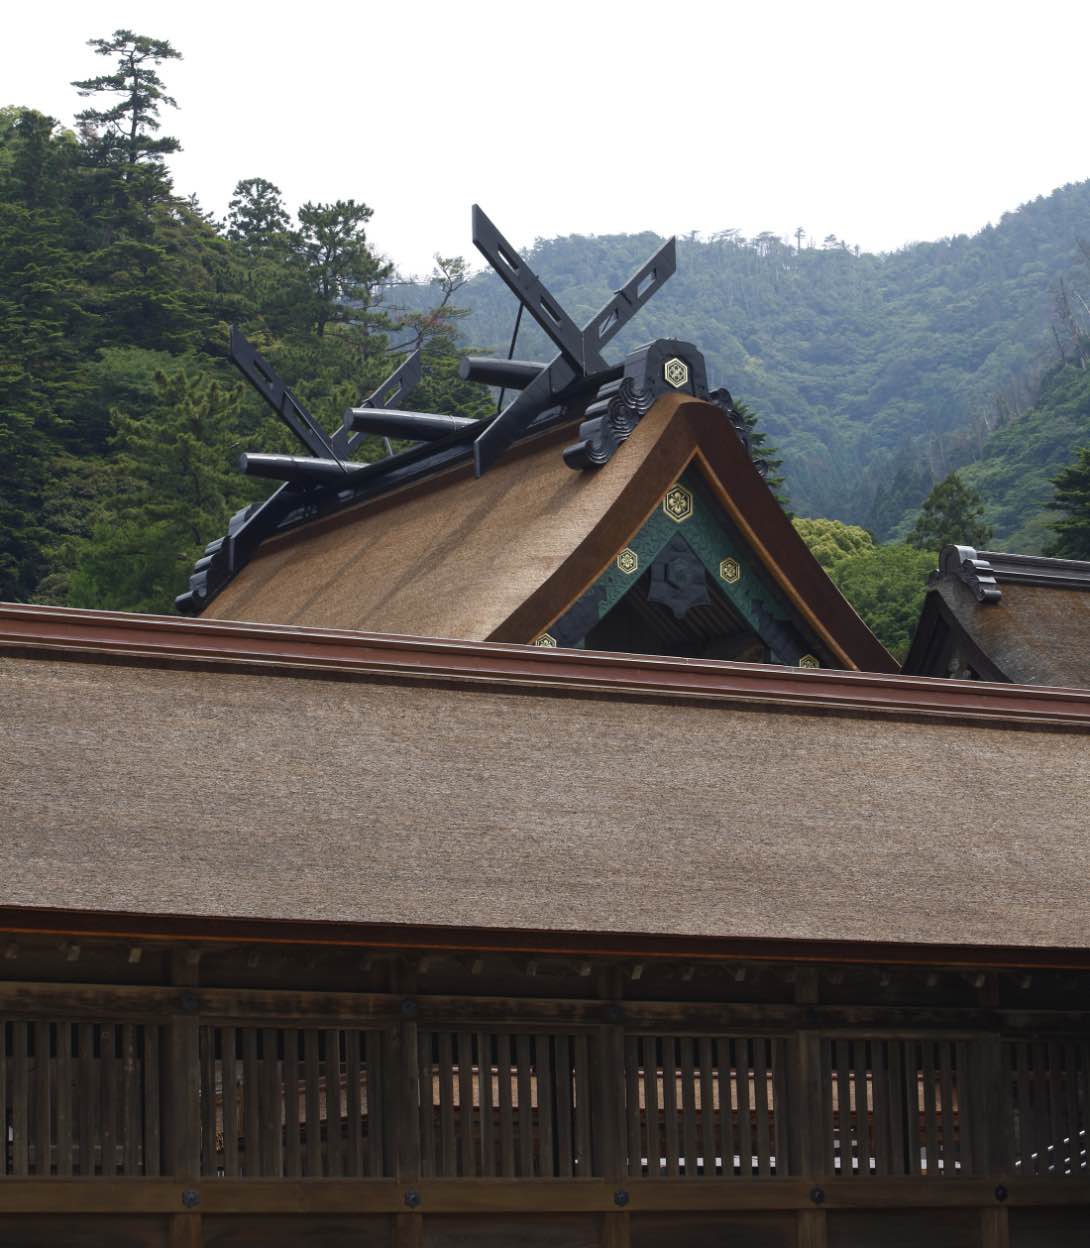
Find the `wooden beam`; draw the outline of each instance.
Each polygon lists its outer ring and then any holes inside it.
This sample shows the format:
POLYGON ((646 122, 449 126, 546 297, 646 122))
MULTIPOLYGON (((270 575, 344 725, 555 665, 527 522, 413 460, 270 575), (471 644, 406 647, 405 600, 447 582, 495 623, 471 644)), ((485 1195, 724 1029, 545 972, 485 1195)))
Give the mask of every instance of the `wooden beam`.
MULTIPOLYGON (((624 1179, 623 1187, 629 1198, 625 1212, 821 1211, 961 1208, 1003 1214, 1007 1208, 1085 1208, 1090 1221, 1090 1179, 1031 1179, 1011 1181, 1006 1206, 997 1206, 994 1179, 822 1179, 823 1206, 815 1211, 812 1179, 624 1179)), ((190 1182, 163 1179, 0 1179, 4 1213, 96 1214, 177 1214, 180 1217, 195 1217, 184 1212, 183 1192, 195 1191, 201 1214, 407 1214, 404 1187, 394 1179, 211 1179, 190 1182)), ((422 1179, 415 1189, 420 1197, 419 1213, 617 1213, 616 1185, 599 1180, 422 1179)))

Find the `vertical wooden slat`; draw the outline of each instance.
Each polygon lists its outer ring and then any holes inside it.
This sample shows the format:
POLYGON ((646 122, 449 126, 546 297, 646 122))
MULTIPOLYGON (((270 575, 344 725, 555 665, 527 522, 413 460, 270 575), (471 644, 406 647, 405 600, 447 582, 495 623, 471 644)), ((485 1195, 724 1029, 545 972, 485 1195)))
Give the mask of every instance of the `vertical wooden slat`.
MULTIPOLYGON (((138 1056, 135 1025, 127 1022, 122 1029, 122 1055, 121 1066, 122 1088, 122 1119, 123 1169, 126 1176, 136 1176, 140 1173, 139 1162, 141 1135, 141 1106, 138 1056)), ((213 1125, 215 1121, 215 1104, 213 1095, 213 1125)))
POLYGON ((924 1126, 926 1146, 926 1171, 929 1178, 939 1177, 937 1144, 938 1126, 936 1107, 936 1074, 934 1058, 935 1041, 931 1039, 924 1039, 920 1046, 922 1058, 921 1065, 924 1093, 924 1126))
POLYGON ((649 1177, 658 1177, 662 1174, 664 1166, 663 1153, 659 1123, 659 1086, 656 1044, 654 1037, 644 1036, 641 1040, 642 1057, 644 1076, 644 1090, 647 1151, 647 1172, 649 1177))
MULTIPOLYGON (((260 1097, 260 1086, 258 1064, 258 1041, 257 1028, 253 1026, 242 1027, 244 1127, 243 1148, 245 1176, 251 1178, 262 1176, 260 1097)), ((310 1126, 310 1117, 308 1108, 308 1133, 310 1126)))
POLYGON ((921 1175, 923 1165, 923 1151, 921 1147, 921 1111, 920 1096, 921 1044, 914 1040, 904 1043, 903 1054, 903 1074, 906 1093, 907 1133, 907 1146, 909 1150, 909 1173, 913 1175, 921 1175))
POLYGON ((445 1029, 438 1035, 438 1055, 439 1077, 441 1157, 440 1174, 445 1177, 456 1177, 458 1172, 455 1129, 452 1042, 452 1034, 445 1029))
POLYGON ((954 1137, 952 1058, 952 1042, 944 1039, 938 1042, 939 1062, 939 1077, 941 1101, 941 1123, 942 1143, 941 1150, 942 1174, 946 1177, 955 1177, 957 1154, 954 1137))
POLYGON ((236 1047, 236 1029, 232 1026, 223 1026, 220 1033, 221 1058, 222 1117, 224 1148, 223 1152, 225 1177, 239 1178, 239 1128, 237 1090, 236 1047))
POLYGON ((1050 1156, 1049 1147, 1052 1141, 1049 1119, 1049 1101, 1047 1088, 1046 1047, 1045 1043, 1039 1041, 1033 1045, 1033 1107, 1035 1118, 1035 1133, 1038 1151, 1037 1164, 1038 1174, 1045 1175, 1049 1173, 1050 1156))
POLYGON ((299 1090, 300 1075, 299 1062, 299 1029, 289 1026, 283 1030, 283 1072, 284 1120, 284 1169, 287 1177, 301 1177, 303 1172, 302 1149, 302 1135, 299 1090))
POLYGON ((325 1048, 325 1083, 327 1176, 332 1178, 341 1177, 343 1173, 342 1105, 341 1088, 340 1029, 327 1029, 324 1034, 325 1048))
POLYGON ((1066 1135, 1062 1095, 1062 1066, 1059 1042, 1051 1041, 1047 1045, 1050 1139, 1053 1145, 1053 1150, 1050 1161, 1055 1175, 1062 1175, 1065 1169, 1064 1162, 1066 1151, 1063 1142, 1066 1135))
POLYGON ((518 1112, 517 1116, 519 1175, 523 1178, 534 1177, 533 1147, 534 1143, 533 1112, 531 1093, 531 1057, 529 1035, 519 1034, 516 1038, 517 1086, 518 1112))
POLYGON ((201 1026, 199 1036, 201 1116, 202 1122, 201 1174, 211 1177, 217 1173, 216 1138, 215 1052, 215 1029, 211 1026, 201 1026))
POLYGON ((360 1045, 360 1034, 357 1028, 349 1028, 345 1030, 346 1108, 345 1174, 350 1177, 360 1177, 363 1173, 362 1140, 362 1099, 360 1045))
POLYGON ((1018 1041, 1012 1045, 1015 1060, 1014 1071, 1015 1076, 1019 1126, 1019 1154, 1021 1162, 1021 1172, 1023 1176, 1034 1174, 1034 1141, 1033 1118, 1030 1099, 1030 1072, 1028 1063, 1029 1043, 1018 1041))
POLYGON ((720 1146, 722 1157, 722 1175, 726 1178, 734 1175, 735 1138, 733 1098, 732 1062, 730 1052, 730 1041, 725 1038, 718 1038, 715 1043, 721 1141, 720 1146))
POLYGON ((477 1032, 479 1104, 479 1112, 481 1147, 481 1174, 487 1177, 497 1175, 495 1160, 495 1134, 491 1045, 491 1038, 488 1032, 477 1032))
POLYGON ((574 1037, 575 1097, 575 1177, 590 1177, 594 1171, 593 1145, 590 1114, 591 1094, 589 1073, 590 1067, 588 1037, 584 1034, 579 1034, 574 1037))
POLYGON ((386 1064, 384 1058, 384 1032, 377 1031, 366 1031, 368 1131, 368 1155, 369 1173, 376 1178, 388 1174, 387 1125, 386 1105, 384 1097, 386 1064))
POLYGON ((715 1177, 717 1153, 715 1134, 714 1077, 711 1039, 703 1037, 698 1040, 697 1051, 697 1065, 700 1093, 700 1144, 704 1177, 715 1177))
POLYGON ((677 1097, 677 1076, 676 1039, 672 1036, 663 1036, 660 1040, 662 1052, 661 1066, 662 1072, 662 1091, 666 1173, 667 1177, 678 1177, 680 1148, 677 1097))
POLYGON ((30 1024, 16 1019, 12 1024, 14 1035, 13 1043, 12 1142, 12 1173, 19 1178, 29 1174, 28 1122, 29 1100, 29 1078, 28 1031, 30 1024))
POLYGON ((974 1112, 970 1063, 970 1046, 965 1040, 958 1040, 955 1046, 955 1061, 956 1071, 954 1092, 957 1111, 957 1143, 961 1177, 975 1173, 973 1126, 974 1112))
POLYGON ((902 1074, 903 1055, 901 1041, 889 1040, 887 1047, 888 1064, 882 1092, 888 1107, 889 1157, 888 1173, 898 1176, 905 1175, 905 1117, 904 1084, 902 1074))
POLYGON ((49 1022, 37 1022, 34 1026, 35 1075, 34 1084, 35 1112, 34 1116, 35 1174, 48 1177, 51 1172, 51 1087, 50 1026, 49 1022))
POLYGON ((472 1042, 470 1033, 463 1031, 458 1034, 457 1051, 459 1098, 459 1110, 458 1121, 460 1141, 461 1173, 469 1178, 478 1174, 474 1103, 474 1088, 472 1042))
POLYGON ((438 1173, 435 1150, 435 1073, 433 1059, 434 1033, 421 1029, 418 1034, 419 1077, 421 1126, 421 1167, 423 1176, 432 1176, 438 1173))
POLYGON ((143 1027, 143 1076, 144 1080, 143 1093, 143 1172, 146 1177, 158 1177, 161 1171, 161 1088, 160 1073, 161 1029, 157 1024, 145 1023, 143 1027))
POLYGON ((686 1177, 692 1178, 697 1176, 697 1152, 695 1099, 696 1083, 693 1053, 693 1041, 689 1036, 680 1039, 680 1058, 682 1107, 682 1136, 684 1151, 684 1172, 686 1177))
POLYGON ((767 1040, 762 1037, 754 1038, 754 1064, 753 1068, 757 1142, 758 1174, 767 1178, 770 1174, 770 1140, 768 1106, 768 1081, 767 1040))
POLYGON ((500 1115, 500 1154, 502 1177, 515 1177, 515 1154, 513 1120, 511 1053, 510 1035, 504 1031, 497 1035, 497 1060, 500 1115))
POLYGON ((7 1175, 8 1142, 8 1095, 7 1022, 0 1016, 0 1180, 7 1175))
POLYGON ((858 1173, 859 1177, 870 1177, 870 1121, 868 1087, 867 1043, 865 1039, 858 1039, 852 1042, 852 1058, 854 1073, 855 1115, 855 1135, 857 1143, 858 1173))
MULTIPOLYGON (((322 1160, 319 1031, 314 1028, 306 1028, 303 1034, 303 1054, 305 1089, 304 1095, 306 1126, 305 1168, 307 1177, 322 1177, 322 1160)), ((371 1091, 369 1086, 368 1099, 370 1105, 371 1091)))
POLYGON ((627 1172, 630 1177, 640 1177, 642 1173, 642 1154, 638 1041, 635 1036, 627 1035, 624 1040, 625 1062, 625 1110, 627 1150, 627 1172))
POLYGON ((780 1037, 772 1040, 773 1142, 775 1153, 774 1172, 777 1177, 783 1177, 789 1173, 787 1136, 790 1111, 786 1087, 786 1041, 780 1037))
POLYGON ((554 1177, 556 1170, 554 1154, 553 1107, 554 1098, 553 1075, 550 1050, 552 1038, 547 1034, 538 1034, 534 1040, 537 1095, 538 1099, 538 1176, 543 1177, 554 1177))
POLYGON ((101 1087, 101 1149, 103 1177, 114 1177, 117 1173, 118 1074, 115 1024, 105 1023, 100 1028, 100 1047, 102 1074, 101 1087))
POLYGON ((1067 1151, 1069 1160, 1069 1169, 1073 1175, 1079 1170, 1080 1152, 1080 1120, 1078 1105, 1077 1048, 1073 1042, 1067 1041, 1063 1046, 1064 1081, 1065 1089, 1067 1151))
POLYGON ((753 1151, 750 1094, 750 1071, 747 1038, 737 1036, 732 1043, 734 1048, 738 1103, 740 1172, 742 1177, 752 1176, 752 1163, 753 1151))
MULTIPOLYGON (((69 1177, 73 1174, 72 1094, 72 1023, 65 1021, 56 1023, 55 1101, 56 1109, 56 1168, 58 1176, 69 1177)), ((0 1105, 0 1123, 4 1124, 4 1146, 6 1152, 6 1119, 0 1105)), ((2 1068, 3 1058, 0 1054, 0 1084, 3 1076, 2 1068)), ((0 1027, 0 1050, 3 1046, 2 1026, 0 1027)), ((4 1168, 0 1161, 0 1174, 4 1168)), ((0 1102, 3 1095, 0 1091, 0 1102)))
POLYGON ((98 1092, 98 1064, 94 1056, 94 1024, 80 1023, 78 1027, 78 1076, 79 1164, 81 1177, 94 1176, 96 1169, 96 1151, 98 1092))
POLYGON ((275 1178, 282 1178, 284 1171, 284 1105, 285 1089, 282 1083, 279 1056, 279 1028, 264 1028, 262 1034, 262 1139, 263 1170, 265 1174, 275 1178))
POLYGON ((887 1176, 890 1172, 889 1100, 886 1067, 886 1040, 874 1039, 871 1043, 871 1096, 873 1108, 873 1156, 875 1164, 875 1174, 879 1177, 887 1176))
POLYGON ((855 1172, 853 1161, 855 1155, 851 1108, 852 1100, 852 1079, 849 1059, 850 1049, 849 1041, 842 1037, 834 1041, 836 1061, 837 1114, 840 1155, 840 1173, 842 1177, 852 1177, 855 1172))
POLYGON ((557 1147, 557 1177, 567 1178, 573 1175, 572 1116, 572 1058, 569 1036, 557 1035, 555 1042, 556 1125, 557 1147))

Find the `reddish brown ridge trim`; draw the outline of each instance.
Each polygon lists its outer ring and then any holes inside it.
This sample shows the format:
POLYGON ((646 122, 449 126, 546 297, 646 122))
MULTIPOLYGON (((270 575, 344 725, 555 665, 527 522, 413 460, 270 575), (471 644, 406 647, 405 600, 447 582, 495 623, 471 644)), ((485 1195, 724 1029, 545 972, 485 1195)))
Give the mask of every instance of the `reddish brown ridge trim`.
POLYGON ((936 966, 968 968, 1090 970, 1090 948, 1016 947, 849 941, 804 941, 775 938, 713 937, 686 935, 427 926, 350 924, 329 922, 67 910, 10 906, 0 908, 0 934, 7 936, 108 939, 215 944, 257 944, 354 948, 394 952, 435 951, 671 960, 936 966))
MULTIPOLYGON (((495 632, 491 639, 507 641, 530 640, 549 628, 601 574, 624 544, 632 540, 668 489, 695 460, 711 489, 791 601, 835 655, 848 667, 871 672, 897 672, 896 662, 828 578, 733 435, 726 434, 722 409, 712 404, 677 395, 660 397, 641 425, 662 420, 658 434, 617 499, 577 549, 495 632)), ((618 468, 627 447, 621 448, 610 467, 618 468)))
POLYGON ((1030 724, 1063 728, 1090 726, 1090 690, 1083 690, 741 664, 719 661, 567 650, 518 645, 415 638, 345 631, 5 604, 0 604, 0 649, 36 657, 62 653, 92 661, 118 656, 157 661, 196 661, 217 665, 248 665, 273 674, 305 670, 539 688, 552 691, 685 698, 909 717, 924 716, 1009 725, 1030 724))

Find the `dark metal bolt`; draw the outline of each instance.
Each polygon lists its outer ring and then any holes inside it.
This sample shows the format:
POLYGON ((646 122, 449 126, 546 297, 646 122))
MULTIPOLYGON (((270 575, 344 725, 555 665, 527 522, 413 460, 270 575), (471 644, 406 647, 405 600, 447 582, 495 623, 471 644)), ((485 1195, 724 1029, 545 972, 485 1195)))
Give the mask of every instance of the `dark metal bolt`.
POLYGON ((1008 1190, 1005 1185, 1000 1184, 996 1187, 994 1192, 995 1198, 998 1202, 1003 1202, 1007 1200, 1008 1196, 1008 1190))
POLYGON ((182 1194, 181 1200, 184 1207, 188 1209, 196 1208, 200 1203, 200 1195, 195 1189, 185 1189, 182 1194))
POLYGON ((199 1008, 199 999, 197 995, 191 991, 183 991, 180 997, 180 1005, 182 1010, 188 1012, 196 1012, 199 1008))
POLYGON ((824 1203, 825 1197, 824 1189, 820 1187, 813 1187, 809 1193, 810 1199, 816 1206, 824 1203))
POLYGON ((411 999, 404 999, 401 1003, 401 1015, 407 1018, 413 1018, 417 1016, 418 1010, 418 1005, 416 1001, 411 999))
POLYGON ((630 1197, 628 1192, 623 1189, 618 1189, 614 1194, 614 1203, 619 1207, 623 1207, 628 1204, 630 1197))
POLYGON ((615 1004, 610 1004, 606 1010, 606 1018, 608 1022, 615 1023, 622 1022, 624 1016, 622 1007, 615 1004))
POLYGON ((410 1188, 404 1194, 404 1204, 411 1209, 417 1209, 422 1203, 422 1198, 417 1190, 410 1188))

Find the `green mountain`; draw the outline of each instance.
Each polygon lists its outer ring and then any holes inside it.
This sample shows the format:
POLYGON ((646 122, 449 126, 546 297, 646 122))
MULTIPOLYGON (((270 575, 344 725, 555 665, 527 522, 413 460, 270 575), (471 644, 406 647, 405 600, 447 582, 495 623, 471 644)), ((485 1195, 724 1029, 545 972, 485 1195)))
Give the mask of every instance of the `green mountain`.
MULTIPOLYGON (((756 410, 764 428, 783 453, 788 488, 795 512, 863 524, 881 539, 903 532, 934 482, 983 456, 1008 454, 1002 439, 1021 447, 1014 420, 997 434, 996 426, 1027 407, 1039 377, 1090 317, 1078 294, 1090 285, 1090 271, 1078 243, 1090 236, 1090 181, 1039 197, 974 235, 916 244, 887 255, 864 254, 830 237, 822 247, 788 244, 769 234, 746 240, 731 230, 710 238, 681 238, 677 273, 613 344, 614 356, 653 336, 674 336, 693 341, 705 352, 711 378, 756 410)), ((527 253, 530 262, 575 318, 589 316, 661 242, 654 234, 589 237, 573 236, 537 242, 527 253)), ((464 342, 506 353, 514 318, 515 300, 493 274, 480 274, 457 295, 468 314, 461 327, 464 342)), ((1031 512, 1043 504, 1048 491, 1005 487, 1001 503, 988 498, 989 478, 983 464, 972 475, 995 514, 997 537, 1037 542, 1031 512)), ((1026 469, 1042 481, 1050 473, 1060 446, 1020 449, 1026 469)), ((547 359, 551 351, 541 332, 524 321, 516 355, 547 359)), ((403 288, 390 293, 391 302, 412 304, 417 292, 403 288)))

